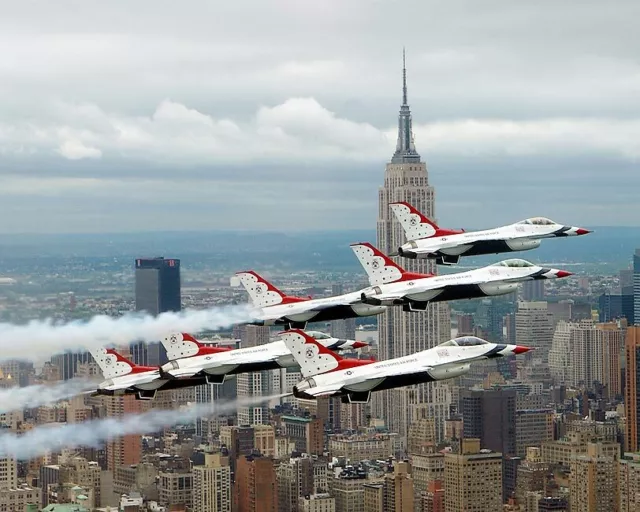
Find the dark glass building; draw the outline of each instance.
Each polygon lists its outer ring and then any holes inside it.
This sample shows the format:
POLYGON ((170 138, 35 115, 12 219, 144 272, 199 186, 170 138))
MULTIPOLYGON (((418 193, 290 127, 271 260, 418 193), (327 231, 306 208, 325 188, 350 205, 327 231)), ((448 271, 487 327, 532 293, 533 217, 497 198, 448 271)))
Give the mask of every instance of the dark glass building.
POLYGON ((619 295, 612 295, 607 293, 600 295, 598 300, 599 322, 608 322, 620 318, 627 318, 629 326, 634 324, 634 298, 632 290, 623 289, 623 294, 619 295))
POLYGON ((503 502, 507 499, 513 490, 516 472, 520 459, 516 457, 516 399, 517 391, 513 389, 485 390, 461 390, 459 409, 463 417, 463 438, 480 438, 481 448, 501 452, 503 457, 503 502))
MULTIPOLYGON (((135 260, 135 289, 136 311, 145 312, 154 316, 171 311, 176 312, 181 310, 180 259, 166 259, 162 256, 154 258, 139 258, 135 260)), ((137 342, 131 346, 132 359, 138 364, 149 365, 161 365, 167 362, 166 351, 159 342, 147 344, 137 342)))
POLYGON ((166 259, 161 257, 147 259, 141 258, 135 260, 136 311, 145 311, 154 316, 164 312, 181 310, 180 259, 166 259))
POLYGON ((75 375, 79 363, 87 363, 93 360, 89 352, 77 353, 72 353, 66 352, 66 353, 54 355, 51 359, 52 364, 58 366, 61 379, 66 380, 72 379, 75 375))

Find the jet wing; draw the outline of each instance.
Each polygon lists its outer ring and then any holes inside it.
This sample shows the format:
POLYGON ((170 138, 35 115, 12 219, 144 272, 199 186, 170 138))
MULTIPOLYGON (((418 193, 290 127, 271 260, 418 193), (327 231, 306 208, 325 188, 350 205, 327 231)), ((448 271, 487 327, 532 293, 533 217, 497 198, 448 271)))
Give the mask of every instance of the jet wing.
POLYGON ((396 305, 401 304, 405 302, 405 298, 407 294, 400 294, 396 293, 390 294, 389 293, 377 294, 371 293, 370 295, 365 292, 363 292, 358 302, 360 303, 377 306, 386 305, 396 305))
POLYGON ((334 384, 309 388, 304 390, 304 394, 316 397, 321 397, 321 396, 333 394, 339 391, 342 387, 342 383, 334 383, 334 384))
POLYGON ((159 370, 141 378, 129 379, 125 376, 124 380, 118 380, 117 378, 112 381, 105 381, 98 387, 101 389, 110 390, 127 389, 135 386, 147 384, 154 382, 162 378, 161 377, 159 370))
POLYGON ((352 300, 347 299, 340 297, 342 298, 329 299, 318 304, 314 305, 310 308, 303 309, 302 311, 311 311, 315 312, 324 310, 340 306, 350 306, 354 304, 359 302, 358 297, 353 297, 352 300))
POLYGON ((474 237, 467 240, 459 239, 447 239, 446 241, 430 242, 428 246, 430 250, 435 251, 446 249, 465 248, 465 251, 470 248, 475 244, 496 241, 506 241, 518 239, 527 236, 522 233, 504 232, 502 233, 489 233, 480 235, 476 234, 474 237))
POLYGON ((230 358, 219 359, 214 355, 210 356, 209 360, 205 357, 196 363, 179 368, 170 369, 169 374, 175 378, 185 378, 192 377, 204 371, 211 370, 222 370, 221 373, 225 373, 231 371, 239 366, 244 365, 267 362, 280 355, 277 353, 270 353, 266 347, 263 349, 257 347, 255 351, 237 355, 230 358))
MULTIPOLYGON (((373 388, 387 378, 393 376, 404 375, 408 375, 425 372, 432 368, 431 366, 424 366, 402 367, 398 368, 394 362, 380 368, 379 372, 364 381, 358 382, 359 385, 368 381, 373 381, 373 388)), ((318 397, 334 393, 344 388, 349 390, 350 382, 340 381, 335 383, 304 389, 304 393, 314 397, 318 397)))
POLYGON ((337 302, 329 304, 322 304, 306 310, 304 311, 316 312, 321 311, 339 306, 349 306, 361 302, 358 300, 353 301, 347 301, 337 302))
MULTIPOLYGON (((379 373, 371 378, 371 380, 384 379, 392 376, 407 375, 422 373, 431 369, 433 367, 429 365, 419 366, 405 366, 398 368, 396 363, 388 363, 382 362, 376 365, 377 369, 379 373)), ((410 361, 406 361, 401 364, 406 364, 410 361)))
POLYGON ((254 315, 257 319, 264 320, 276 318, 283 316, 287 316, 298 315, 310 312, 316 312, 321 311, 339 306, 349 306, 359 302, 357 299, 353 300, 339 299, 337 300, 324 300, 320 303, 312 304, 306 301, 304 302, 289 304, 286 308, 282 309, 282 305, 272 306, 275 308, 279 308, 277 314, 274 314, 269 307, 259 312, 254 313, 254 315))

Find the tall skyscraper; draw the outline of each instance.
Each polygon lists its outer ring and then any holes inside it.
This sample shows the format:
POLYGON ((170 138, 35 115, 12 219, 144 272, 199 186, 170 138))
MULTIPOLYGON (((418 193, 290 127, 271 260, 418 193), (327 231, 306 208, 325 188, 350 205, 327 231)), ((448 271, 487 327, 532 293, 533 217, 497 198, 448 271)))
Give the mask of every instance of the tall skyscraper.
POLYGON ((626 424, 625 447, 625 451, 630 452, 637 452, 639 448, 638 437, 640 430, 640 413, 638 405, 638 386, 640 383, 640 326, 636 326, 627 328, 625 340, 626 369, 625 376, 626 381, 624 402, 625 406, 626 424))
POLYGON ((624 453, 619 462, 618 480, 619 502, 619 512, 633 512, 640 509, 640 454, 634 453, 624 453))
POLYGON ((204 465, 193 467, 193 512, 231 512, 232 499, 231 478, 231 472, 228 459, 220 454, 214 454, 206 453, 204 465))
MULTIPOLYGON (((164 312, 176 312, 181 310, 180 259, 167 259, 161 257, 153 258, 139 258, 135 260, 135 289, 136 311, 143 312, 156 316, 164 312)), ((137 343, 131 345, 131 349, 133 361, 142 365, 161 365, 167 362, 166 349, 158 342, 149 344, 137 343)))
MULTIPOLYGON (((236 377, 237 397, 241 399, 259 396, 268 396, 273 393, 275 387, 280 388, 280 370, 264 370, 238 374, 236 377)), ((250 406, 244 405, 238 408, 238 424, 243 425, 266 424, 269 420, 269 409, 268 404, 262 403, 250 406)), ((270 330, 268 326, 247 325, 242 327, 240 332, 242 348, 254 347, 265 344, 270 343, 270 330)))
POLYGON ((522 295, 524 301, 539 301, 544 300, 545 294, 545 284, 544 280, 531 280, 529 281, 525 281, 522 286, 522 295))
POLYGON ((0 458, 0 490, 15 489, 17 486, 17 462, 15 459, 7 458, 0 458))
POLYGON ((66 353, 54 355, 51 359, 51 363, 59 368, 60 375, 61 379, 66 380, 72 379, 75 375, 79 363, 87 363, 92 361, 92 357, 88 352, 78 353, 70 353, 66 352, 66 353))
MULTIPOLYGON (((135 464, 139 463, 141 459, 142 449, 142 437, 138 434, 130 434, 115 439, 108 442, 106 447, 107 459, 107 466, 110 471, 115 472, 116 468, 120 466, 135 464)), ((105 397, 104 400, 108 417, 122 418, 127 415, 142 413, 146 407, 145 403, 135 399, 134 395, 126 395, 128 396, 105 397)))
POLYGON ((607 292, 600 295, 598 300, 599 322, 608 322, 620 318, 626 318, 630 326, 635 323, 633 287, 625 288, 631 293, 625 293, 618 295, 613 295, 607 292))
POLYGON ((242 456, 238 461, 238 466, 234 488, 235 502, 233 509, 239 512, 278 512, 278 490, 273 460, 257 456, 242 456))
POLYGON ((603 451, 601 443, 588 443, 586 454, 582 454, 572 459, 570 465, 570 496, 571 512, 609 511, 619 510, 618 475, 618 466, 617 457, 613 457, 603 451))
POLYGON ((640 249, 636 249, 633 260, 633 284, 634 306, 634 324, 640 325, 640 249))
POLYGON ((485 511, 497 511, 502 510, 502 453, 480 451, 480 439, 463 439, 460 453, 446 453, 444 457, 444 474, 446 498, 445 503, 445 511, 450 512, 485 511))
POLYGON ((508 455, 516 455, 516 390, 512 389, 484 390, 466 390, 461 390, 460 401, 460 409, 463 419, 464 438, 476 438, 480 440, 481 448, 488 449, 508 455))
POLYGON ((552 313, 548 311, 547 302, 518 302, 518 303, 518 308, 515 315, 516 341, 517 344, 536 348, 536 356, 541 358, 543 361, 547 361, 548 356, 552 343, 554 331, 554 318, 552 313))
MULTIPOLYGON (((434 189, 429 185, 426 165, 417 152, 414 143, 411 112, 407 100, 406 68, 403 55, 403 99, 399 114, 397 147, 391 160, 386 166, 384 184, 379 190, 379 208, 377 226, 377 246, 384 253, 388 254, 395 251, 405 240, 404 232, 390 210, 389 202, 407 201, 427 216, 435 220, 434 189)), ((379 344, 379 359, 387 359, 403 356, 433 347, 450 336, 450 323, 448 306, 443 303, 430 304, 424 312, 404 312, 399 307, 390 308, 378 318, 379 344)), ((372 402, 372 411, 375 416, 383 418, 390 429, 406 439, 408 425, 410 421, 413 406, 431 401, 432 385, 423 384, 407 387, 375 393, 372 402)), ((395 257, 396 262, 409 271, 421 273, 437 273, 435 262, 425 259, 409 260, 395 257)))

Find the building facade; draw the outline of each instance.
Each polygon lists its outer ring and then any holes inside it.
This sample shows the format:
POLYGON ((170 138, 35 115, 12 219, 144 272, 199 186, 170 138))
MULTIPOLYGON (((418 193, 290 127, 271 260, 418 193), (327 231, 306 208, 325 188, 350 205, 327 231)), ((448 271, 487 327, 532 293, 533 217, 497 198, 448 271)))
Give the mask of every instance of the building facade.
MULTIPOLYGON (((166 259, 162 257, 154 258, 136 258, 135 263, 135 291, 136 311, 156 316, 164 312, 176 312, 181 310, 180 259, 166 259)), ((141 365, 161 365, 167 362, 166 351, 159 342, 149 344, 137 343, 131 345, 131 349, 133 361, 141 365)))

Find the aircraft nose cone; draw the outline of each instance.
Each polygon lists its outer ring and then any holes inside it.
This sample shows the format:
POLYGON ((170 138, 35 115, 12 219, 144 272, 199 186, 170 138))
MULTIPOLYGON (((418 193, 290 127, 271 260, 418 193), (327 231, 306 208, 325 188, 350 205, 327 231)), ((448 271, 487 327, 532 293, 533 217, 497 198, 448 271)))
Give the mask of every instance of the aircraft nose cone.
POLYGON ((562 270, 558 270, 556 274, 557 278, 561 278, 568 277, 573 275, 573 273, 568 271, 562 270))
POLYGON ((576 230, 576 234, 579 235, 583 235, 591 233, 591 231, 583 228, 579 228, 576 230))
POLYGON ((356 340, 353 344, 353 348, 356 349, 358 349, 363 348, 368 346, 368 344, 363 342, 357 341, 356 340))
POLYGON ((513 351, 516 355, 517 354, 525 353, 531 350, 529 347, 516 345, 513 351))

